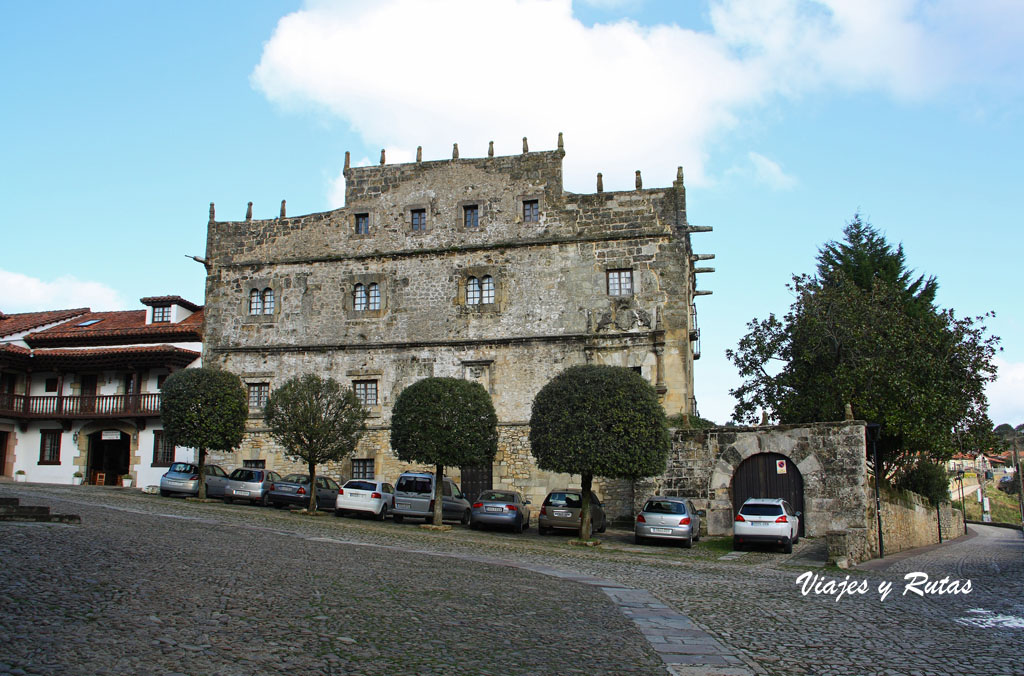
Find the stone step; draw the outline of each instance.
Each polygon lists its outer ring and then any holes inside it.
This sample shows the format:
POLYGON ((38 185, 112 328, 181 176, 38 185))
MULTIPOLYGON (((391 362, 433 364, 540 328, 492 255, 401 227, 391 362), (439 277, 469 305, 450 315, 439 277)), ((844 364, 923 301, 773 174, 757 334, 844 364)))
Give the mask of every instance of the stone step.
POLYGON ((0 506, 17 506, 20 500, 19 498, 0 497, 0 506))
POLYGON ((49 514, 51 508, 43 506, 10 506, 0 505, 0 515, 10 514, 11 515, 34 516, 44 516, 49 514))
POLYGON ((0 513, 0 522, 22 522, 45 523, 63 523, 76 524, 81 523, 81 519, 79 515, 63 514, 25 515, 9 514, 4 514, 0 513))

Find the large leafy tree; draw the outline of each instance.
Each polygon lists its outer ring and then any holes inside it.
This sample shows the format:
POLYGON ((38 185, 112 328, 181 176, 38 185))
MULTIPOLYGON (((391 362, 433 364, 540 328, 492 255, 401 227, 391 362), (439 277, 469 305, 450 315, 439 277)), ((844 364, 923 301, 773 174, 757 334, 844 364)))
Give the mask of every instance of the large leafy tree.
POLYGON ((984 317, 958 318, 952 311, 933 308, 935 279, 913 278, 904 267, 902 248, 891 250, 880 234, 858 222, 847 227, 845 244, 829 243, 819 256, 818 276, 794 276, 791 288, 796 298, 785 317, 751 321, 736 350, 725 351, 745 381, 731 392, 737 399, 734 420, 756 423, 762 410, 777 422, 794 423, 843 419, 847 403, 857 417, 882 424, 878 443, 881 477, 925 454, 939 461, 948 458, 954 450, 976 442, 991 430, 984 387, 996 377, 992 358, 998 347, 998 338, 987 334, 984 317), (875 267, 878 274, 866 274, 875 267))
POLYGON ((396 399, 392 414, 390 443, 400 460, 434 465, 435 469, 434 525, 441 525, 443 517, 443 474, 445 466, 484 466, 492 462, 497 452, 497 418, 490 395, 480 383, 455 378, 431 377, 417 382, 404 389, 396 399))
POLYGON ((333 461, 341 461, 353 452, 365 429, 366 410, 354 392, 331 378, 324 378, 314 374, 306 374, 289 380, 270 394, 265 409, 265 418, 273 438, 284 447, 287 455, 307 463, 311 489, 308 510, 311 514, 315 512, 317 499, 316 480, 316 465, 333 461))
POLYGON ((530 422, 531 451, 540 469, 581 475, 583 502, 580 537, 587 540, 591 535, 590 494, 594 477, 637 479, 664 472, 671 444, 665 412, 653 387, 637 373, 628 368, 609 366, 586 365, 572 367, 559 374, 541 389, 533 403, 530 422))
POLYGON ((209 450, 228 451, 241 443, 248 411, 247 393, 239 377, 233 373, 209 367, 180 370, 170 375, 163 384, 161 402, 162 423, 167 440, 171 443, 197 449, 197 463, 199 467, 198 498, 206 498, 206 455, 209 450))

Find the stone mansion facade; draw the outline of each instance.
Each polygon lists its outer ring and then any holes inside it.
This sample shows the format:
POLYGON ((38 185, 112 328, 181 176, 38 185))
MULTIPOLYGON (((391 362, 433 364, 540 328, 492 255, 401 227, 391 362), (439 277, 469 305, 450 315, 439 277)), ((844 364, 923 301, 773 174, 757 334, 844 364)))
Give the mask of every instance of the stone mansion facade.
MULTIPOLYGON (((351 385, 371 411, 368 429, 353 459, 328 470, 335 475, 394 477, 407 467, 392 454, 388 444, 391 406, 402 389, 425 376, 448 376, 479 381, 491 394, 499 418, 499 454, 482 476, 461 472, 464 484, 515 488, 538 504, 549 488, 574 484, 573 477, 538 471, 529 453, 528 422, 534 395, 560 370, 584 362, 636 368, 658 391, 668 414, 696 414, 693 368, 699 353, 695 298, 711 292, 697 289, 698 261, 713 257, 694 253, 689 234, 711 229, 688 225, 682 168, 670 187, 643 189, 638 171, 635 191, 603 192, 599 173, 597 193, 576 194, 563 191, 561 135, 555 151, 529 152, 511 156, 459 159, 457 145, 450 160, 386 164, 346 168, 346 206, 328 212, 288 217, 283 202, 279 219, 253 220, 250 211, 244 221, 216 221, 212 203, 208 228, 204 363, 237 372, 249 388, 251 413, 244 443, 233 453, 210 460, 228 465, 259 464, 284 470, 291 467, 263 425, 262 407, 269 392, 293 376, 313 371, 351 385)), ((598 484, 606 501, 624 488, 598 484)))

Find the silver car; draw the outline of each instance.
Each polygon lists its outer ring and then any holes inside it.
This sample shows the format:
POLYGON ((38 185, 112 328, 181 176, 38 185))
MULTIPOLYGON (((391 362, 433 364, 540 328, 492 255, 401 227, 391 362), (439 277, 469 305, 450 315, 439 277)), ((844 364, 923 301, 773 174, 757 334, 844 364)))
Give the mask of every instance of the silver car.
POLYGON ((734 548, 738 551, 749 544, 766 543, 781 545, 785 553, 792 553, 792 545, 799 541, 800 513, 793 510, 786 500, 775 498, 749 498, 743 504, 734 519, 733 530, 734 548))
MULTIPOLYGON (((407 472, 402 474, 396 482, 392 513, 394 522, 402 523, 406 517, 419 518, 429 522, 433 518, 434 488, 435 475, 431 473, 415 472, 407 472)), ((445 477, 442 487, 443 500, 442 505, 442 519, 458 521, 464 525, 469 525, 471 516, 471 505, 465 498, 458 486, 449 478, 445 477)))
POLYGON ((635 521, 634 539, 637 544, 642 544, 647 540, 658 540, 679 541, 685 548, 690 548, 693 542, 700 539, 700 515, 691 502, 684 498, 655 496, 648 499, 635 521))
POLYGON ((481 526, 497 526, 510 528, 516 533, 521 533, 530 526, 531 511, 529 506, 532 502, 523 499, 519 492, 500 490, 486 490, 481 492, 477 499, 472 506, 470 526, 475 529, 481 526))
MULTIPOLYGON (((582 499, 582 491, 578 489, 560 489, 549 492, 544 501, 538 517, 538 531, 542 536, 548 533, 553 529, 564 529, 580 531, 581 527, 582 499)), ((602 533, 607 529, 607 519, 601 501, 595 493, 591 492, 590 496, 591 518, 592 531, 602 533)))
MULTIPOLYGON (((164 496, 179 495, 196 496, 198 492, 199 469, 197 464, 181 462, 174 462, 162 476, 160 482, 160 494, 164 496)), ((223 469, 217 465, 205 464, 207 497, 223 497, 227 475, 223 469)))
MULTIPOLYGON (((272 506, 279 509, 292 505, 303 507, 308 507, 310 496, 310 475, 295 473, 288 475, 273 483, 270 490, 268 500, 272 506)), ((316 475, 317 510, 333 510, 335 506, 339 484, 328 476, 316 475)))
POLYGON ((229 475, 224 488, 224 501, 230 503, 236 500, 244 500, 254 505, 258 504, 264 506, 269 506, 269 494, 275 482, 281 481, 281 476, 276 472, 260 468, 237 468, 229 475))

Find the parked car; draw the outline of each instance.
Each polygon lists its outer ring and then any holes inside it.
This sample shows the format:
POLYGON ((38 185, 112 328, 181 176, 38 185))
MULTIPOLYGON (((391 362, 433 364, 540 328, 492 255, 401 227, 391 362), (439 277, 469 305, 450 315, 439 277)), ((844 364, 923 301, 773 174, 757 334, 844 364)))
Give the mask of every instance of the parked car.
MULTIPOLYGON (((548 534, 552 529, 566 529, 579 531, 581 527, 582 491, 578 489, 560 489, 549 492, 544 501, 538 517, 538 532, 542 535, 548 534)), ((590 497, 592 531, 600 533, 606 532, 607 520, 601 501, 595 493, 591 492, 590 497)))
POLYGON ((700 514, 689 500, 684 498, 655 496, 648 499, 635 519, 634 539, 637 544, 642 544, 647 539, 677 541, 687 548, 691 548, 693 542, 700 539, 700 514))
POLYGON ((509 527, 516 533, 521 533, 530 526, 531 511, 529 506, 532 502, 523 499, 520 493, 514 491, 498 490, 486 490, 481 492, 472 506, 470 526, 475 529, 481 526, 494 526, 509 527))
POLYGON ((231 472, 225 484, 224 495, 224 501, 230 503, 237 499, 246 500, 252 504, 269 505, 269 494, 273 483, 281 481, 282 477, 276 472, 260 468, 237 468, 231 472))
MULTIPOLYGON (((275 481, 271 487, 268 500, 270 504, 276 508, 283 508, 290 505, 304 507, 308 506, 310 495, 310 475, 294 473, 287 475, 279 481, 275 481)), ((317 510, 334 509, 339 488, 339 484, 332 478, 318 475, 316 479, 317 501, 317 510)))
POLYGON ((793 544, 799 541, 800 513, 795 511, 786 500, 774 498, 749 498, 744 502, 734 520, 733 533, 734 548, 739 551, 748 544, 763 543, 780 544, 785 553, 791 553, 793 544))
POLYGON ((387 516, 394 499, 394 488, 391 484, 381 481, 361 479, 351 479, 339 488, 336 499, 335 508, 335 516, 342 516, 351 513, 359 513, 373 516, 376 520, 384 520, 387 516))
MULTIPOLYGON (((192 463, 174 462, 162 476, 160 482, 160 494, 164 496, 179 495, 194 496, 198 495, 199 473, 199 466, 192 463)), ((225 490, 225 484, 227 480, 227 474, 222 468, 216 465, 206 464, 205 468, 206 490, 207 497, 223 497, 225 490)))
MULTIPOLYGON (((427 521, 432 520, 435 477, 433 473, 407 472, 400 475, 395 485, 394 503, 392 510, 393 520, 397 523, 402 523, 406 517, 423 519, 427 521)), ((442 506, 443 520, 456 520, 467 526, 471 519, 471 506, 457 485, 449 478, 445 476, 442 488, 443 499, 442 506)))

